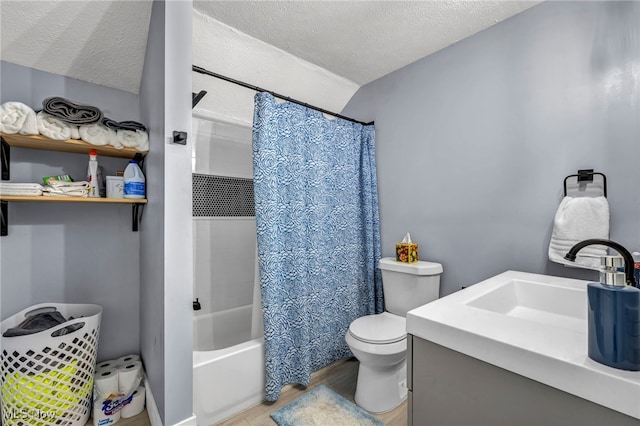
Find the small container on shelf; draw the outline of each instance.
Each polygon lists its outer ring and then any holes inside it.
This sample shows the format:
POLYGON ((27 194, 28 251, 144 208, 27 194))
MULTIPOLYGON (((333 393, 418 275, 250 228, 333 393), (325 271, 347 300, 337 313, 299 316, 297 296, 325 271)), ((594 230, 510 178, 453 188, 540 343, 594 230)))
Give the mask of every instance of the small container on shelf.
POLYGON ((117 198, 121 199, 124 198, 124 176, 106 176, 106 198, 117 198))

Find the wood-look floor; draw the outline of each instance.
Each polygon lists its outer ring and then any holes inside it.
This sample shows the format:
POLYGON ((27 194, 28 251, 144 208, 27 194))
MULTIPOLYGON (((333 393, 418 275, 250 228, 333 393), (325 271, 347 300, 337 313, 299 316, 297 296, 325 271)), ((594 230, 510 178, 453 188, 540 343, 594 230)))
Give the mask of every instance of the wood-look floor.
MULTIPOLYGON (((270 417, 270 413, 289 403, 306 392, 321 384, 325 385, 353 402, 354 398, 359 362, 354 358, 337 362, 313 374, 311 380, 311 384, 305 388, 301 386, 287 386, 282 392, 278 400, 274 402, 264 402, 246 410, 229 419, 217 424, 217 426, 272 426, 277 424, 270 417)), ((388 426, 407 426, 407 404, 405 400, 400 406, 388 412, 375 416, 388 426)))

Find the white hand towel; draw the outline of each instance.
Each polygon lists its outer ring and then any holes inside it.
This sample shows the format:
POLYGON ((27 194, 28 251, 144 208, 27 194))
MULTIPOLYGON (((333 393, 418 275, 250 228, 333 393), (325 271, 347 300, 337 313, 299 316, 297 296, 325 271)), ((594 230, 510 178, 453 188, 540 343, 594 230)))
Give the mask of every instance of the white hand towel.
POLYGON ((603 196, 597 197, 568 197, 563 198, 559 206, 554 219, 554 225, 549 247, 549 260, 562 264, 596 270, 600 270, 600 257, 608 254, 605 246, 589 246, 584 248, 579 252, 575 262, 568 261, 563 256, 578 242, 589 239, 609 239, 609 207, 607 199, 603 196))
POLYGON ((70 125, 54 117, 40 111, 37 115, 38 130, 42 135, 55 140, 67 140, 71 138, 72 131, 70 125))
POLYGON ((95 124, 84 125, 80 126, 79 131, 81 139, 84 141, 94 145, 103 145, 112 144, 116 143, 117 139, 116 132, 99 123, 93 123, 95 124))
POLYGON ((35 135, 39 134, 35 112, 31 108, 24 104, 19 102, 5 102, 0 107, 0 132, 8 134, 14 134, 19 133, 25 135, 35 135))

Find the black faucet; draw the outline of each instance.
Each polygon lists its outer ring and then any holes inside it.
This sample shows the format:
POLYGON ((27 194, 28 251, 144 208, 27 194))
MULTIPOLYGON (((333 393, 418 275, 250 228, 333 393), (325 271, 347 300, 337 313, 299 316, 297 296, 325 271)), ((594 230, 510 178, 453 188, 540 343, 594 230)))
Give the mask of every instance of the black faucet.
POLYGON ((589 239, 580 242, 574 245, 565 256, 565 259, 574 262, 578 252, 583 248, 590 245, 604 245, 614 249, 623 257, 625 265, 625 276, 627 285, 638 287, 638 283, 636 283, 634 276, 634 261, 630 252, 624 247, 618 243, 610 240, 598 239, 589 239))
POLYGON ((199 310, 202 308, 198 298, 195 299, 197 300, 193 301, 193 309, 194 311, 199 310))

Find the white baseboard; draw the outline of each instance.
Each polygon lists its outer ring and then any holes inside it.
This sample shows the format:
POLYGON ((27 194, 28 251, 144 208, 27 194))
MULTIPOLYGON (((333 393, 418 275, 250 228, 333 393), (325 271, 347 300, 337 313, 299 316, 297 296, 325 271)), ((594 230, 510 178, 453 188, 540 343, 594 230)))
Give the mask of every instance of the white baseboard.
POLYGON ((148 378, 145 373, 144 379, 146 384, 145 388, 146 406, 151 426, 163 426, 162 419, 152 393, 148 378))

